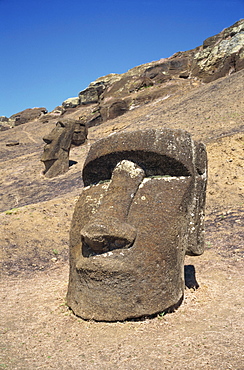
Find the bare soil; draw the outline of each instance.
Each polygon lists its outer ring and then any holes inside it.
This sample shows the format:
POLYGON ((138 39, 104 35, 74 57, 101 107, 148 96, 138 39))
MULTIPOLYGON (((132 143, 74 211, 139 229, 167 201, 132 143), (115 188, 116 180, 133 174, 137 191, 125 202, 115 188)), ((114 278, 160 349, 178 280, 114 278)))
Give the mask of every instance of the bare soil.
MULTIPOLYGON (((230 76, 196 88, 173 97, 159 100, 137 108, 116 119, 90 129, 88 143, 82 147, 72 149, 70 159, 77 163, 71 166, 67 174, 54 179, 46 179, 42 174, 43 166, 40 159, 43 148, 42 137, 50 130, 53 123, 31 122, 0 133, 1 174, 0 227, 0 256, 2 261, 0 294, 1 330, 1 351, 0 368, 13 369, 151 369, 244 369, 243 334, 243 272, 244 170, 244 115, 243 81, 244 70, 230 76), (116 131, 152 127, 184 128, 193 134, 194 139, 204 141, 207 147, 209 162, 209 177, 207 195, 205 253, 199 257, 187 257, 185 262, 186 280, 185 299, 175 312, 168 314, 160 313, 153 317, 130 321, 110 323, 86 321, 73 315, 65 304, 68 276, 68 259, 69 229, 74 206, 82 189, 81 169, 91 142, 116 131), (9 140, 18 140, 20 144, 12 147, 5 147, 9 140)), ((79 116, 79 111, 74 111, 73 116, 79 116)))

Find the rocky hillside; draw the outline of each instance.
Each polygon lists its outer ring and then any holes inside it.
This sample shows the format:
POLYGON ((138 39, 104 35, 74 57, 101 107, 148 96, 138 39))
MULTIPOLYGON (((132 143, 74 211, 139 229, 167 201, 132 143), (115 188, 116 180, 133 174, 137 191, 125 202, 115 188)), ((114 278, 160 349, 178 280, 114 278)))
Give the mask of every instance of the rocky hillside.
POLYGON ((230 75, 244 68, 244 18, 220 33, 205 40, 202 45, 192 50, 176 53, 171 57, 138 66, 123 74, 112 74, 99 78, 93 82, 84 90, 79 93, 78 97, 70 98, 64 101, 61 106, 57 107, 49 114, 45 108, 26 109, 9 117, 0 117, 0 129, 4 130, 30 121, 34 119, 42 119, 42 123, 62 115, 73 115, 84 120, 89 128, 124 114, 126 112, 140 107, 153 101, 173 99, 180 95, 184 94, 197 87, 216 80, 221 77, 230 75))

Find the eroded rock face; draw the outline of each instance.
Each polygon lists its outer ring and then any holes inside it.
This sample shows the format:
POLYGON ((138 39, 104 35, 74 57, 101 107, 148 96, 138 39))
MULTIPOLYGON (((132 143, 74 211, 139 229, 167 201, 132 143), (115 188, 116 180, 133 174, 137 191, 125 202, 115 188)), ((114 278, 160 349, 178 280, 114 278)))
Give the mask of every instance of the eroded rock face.
POLYGON ((210 82, 238 71, 244 68, 244 18, 233 25, 225 29, 218 34, 205 40, 202 45, 191 50, 178 52, 168 58, 163 58, 157 61, 152 62, 135 67, 122 74, 111 74, 101 77, 90 83, 88 87, 79 93, 80 97, 65 101, 75 107, 72 102, 75 101, 76 107, 85 108, 89 105, 98 105, 99 107, 95 116, 88 117, 87 122, 88 128, 97 125, 121 115, 134 107, 149 103, 154 100, 174 97, 179 92, 187 91, 204 83, 210 82))
POLYGON ((80 99, 77 97, 71 97, 73 98, 69 98, 65 100, 62 104, 62 105, 65 109, 68 108, 73 108, 77 107, 80 103, 80 99))
MULTIPOLYGON (((85 105, 88 104, 97 103, 99 98, 99 89, 97 89, 94 87, 88 87, 88 88, 82 91, 79 95, 80 103, 85 105)), ((102 91, 102 88, 101 89, 102 91)))
POLYGON ((157 130, 149 129, 110 135, 92 145, 83 169, 83 179, 85 187, 77 203, 73 217, 70 236, 70 274, 67 301, 74 313, 86 319, 112 321, 154 314, 179 304, 183 298, 184 286, 184 258, 186 254, 199 255, 203 252, 204 244, 203 237, 205 196, 207 173, 207 160, 204 144, 193 142, 189 133, 181 130, 157 130))
POLYGON ((129 110, 129 106, 125 100, 119 99, 114 99, 113 101, 107 104, 104 104, 100 110, 100 113, 103 121, 106 121, 110 119, 113 119, 119 116, 124 114, 125 112, 129 110))
POLYGON ((6 125, 7 126, 0 124, 0 131, 5 131, 9 129, 10 127, 6 125))
POLYGON ((240 70, 244 67, 244 20, 240 20, 230 27, 224 30, 218 34, 209 38, 204 41, 203 45, 200 49, 194 56, 192 66, 192 74, 200 78, 205 82, 209 82, 240 70))
POLYGON ((24 109, 26 110, 20 112, 13 115, 9 118, 9 122, 13 125, 11 126, 17 126, 28 122, 41 117, 45 114, 47 113, 47 112, 46 108, 31 108, 27 109, 24 109))
POLYGON ((112 84, 121 79, 121 76, 113 73, 106 76, 101 77, 94 81, 90 83, 88 87, 84 90, 82 90, 79 94, 80 104, 85 105, 89 104, 96 103, 98 102, 100 97, 104 91, 112 85, 112 84))
POLYGON ((51 178, 62 174, 68 171, 69 167, 69 154, 72 143, 77 146, 82 144, 86 141, 87 135, 87 128, 85 124, 79 120, 67 119, 65 120, 60 120, 56 123, 56 127, 47 135, 43 139, 46 144, 44 147, 44 152, 40 160, 44 163, 45 167, 44 173, 46 177, 51 178))
POLYGON ((5 116, 0 116, 0 122, 7 122, 10 120, 5 116))

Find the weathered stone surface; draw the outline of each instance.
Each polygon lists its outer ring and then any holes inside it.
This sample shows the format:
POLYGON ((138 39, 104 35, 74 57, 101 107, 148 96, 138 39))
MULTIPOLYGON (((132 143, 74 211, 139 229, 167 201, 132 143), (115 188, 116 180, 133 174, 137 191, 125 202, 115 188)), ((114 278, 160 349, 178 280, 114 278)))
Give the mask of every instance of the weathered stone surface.
POLYGON ((48 123, 49 121, 53 121, 53 119, 61 116, 65 114, 68 109, 66 109, 62 106, 56 106, 55 109, 48 113, 47 113, 39 118, 42 123, 48 123))
POLYGON ((4 116, 0 116, 0 122, 8 122, 9 121, 8 117, 4 116))
POLYGON ((87 128, 93 127, 99 125, 103 122, 100 110, 100 108, 99 108, 93 112, 91 117, 89 117, 87 124, 87 128))
POLYGON ((62 174, 68 171, 69 167, 69 155, 70 149, 72 144, 77 145, 81 145, 86 141, 87 135, 87 127, 82 121, 78 120, 68 119, 60 120, 56 123, 56 127, 47 135, 43 139, 46 144, 44 147, 44 152, 41 158, 41 161, 44 162, 45 168, 44 173, 46 177, 51 178, 62 174))
POLYGON ((154 314, 179 304, 183 298, 184 286, 184 254, 197 255, 203 253, 204 243, 203 238, 205 193, 207 173, 207 160, 204 144, 193 142, 189 133, 181 130, 158 130, 148 129, 110 135, 92 145, 84 166, 83 173, 84 189, 77 203, 73 217, 70 236, 70 276, 67 301, 75 314, 87 319, 112 321, 154 314))
POLYGON ((229 74, 236 72, 244 67, 244 20, 242 19, 229 28, 225 29, 217 35, 211 37, 205 40, 202 47, 194 56, 192 67, 192 75, 197 76, 205 82, 209 82, 229 74))
POLYGON ((101 94, 103 90, 103 86, 102 85, 97 87, 92 86, 80 92, 79 95, 80 104, 86 104, 97 103, 101 94))
POLYGON ((129 92, 139 91, 141 89, 147 87, 153 86, 154 82, 149 78, 144 76, 139 78, 134 81, 133 82, 131 87, 130 88, 129 92))
POLYGON ((241 70, 244 66, 244 20, 242 19, 233 25, 225 29, 218 34, 205 40, 202 45, 191 50, 178 52, 174 54, 169 58, 165 58, 135 67, 124 73, 120 74, 113 73, 99 78, 89 84, 87 88, 79 93, 79 97, 70 99, 76 99, 74 106, 72 102, 67 101, 66 109, 69 109, 69 103, 73 108, 81 109, 88 105, 99 105, 99 112, 92 117, 88 116, 86 122, 88 127, 98 125, 110 119, 126 113, 128 109, 132 109, 151 102, 155 100, 170 98, 179 93, 181 94, 205 83, 209 82, 241 70), (78 102, 78 98, 81 105, 76 105, 78 102), (120 100, 120 104, 115 102, 120 100))
POLYGON ((120 74, 112 73, 105 76, 100 77, 94 81, 89 84, 89 86, 93 87, 97 87, 102 86, 100 85, 107 87, 105 86, 110 86, 117 81, 121 79, 121 75, 120 74))
POLYGON ((119 116, 124 114, 127 110, 128 112, 129 107, 126 101, 121 99, 116 99, 111 102, 107 104, 101 106, 100 112, 101 114, 102 120, 104 121, 115 118, 119 116))
POLYGON ((144 73, 144 76, 151 79, 155 83, 159 84, 164 83, 175 77, 180 77, 182 73, 186 73, 189 69, 190 65, 190 56, 186 53, 177 53, 170 58, 158 62, 146 69, 144 73))
POLYGON ((41 117, 43 115, 47 113, 47 112, 46 108, 28 108, 30 109, 25 109, 25 110, 15 114, 10 117, 9 120, 12 121, 12 125, 15 126, 17 126, 28 122, 41 117))
POLYGON ((133 88, 135 80, 135 77, 128 76, 126 74, 122 75, 120 79, 114 82, 109 88, 104 91, 103 95, 103 99, 102 103, 106 103, 113 98, 114 99, 119 99, 125 96, 130 92, 131 88, 133 88))
POLYGON ((71 97, 73 98, 69 98, 65 100, 62 104, 63 107, 66 108, 74 108, 78 106, 79 106, 80 102, 80 101, 79 97, 71 97))
POLYGON ((88 87, 84 90, 79 93, 80 104, 84 104, 85 105, 87 104, 98 103, 101 96, 106 89, 109 89, 111 85, 112 85, 121 79, 121 75, 115 74, 113 73, 106 76, 101 77, 94 81, 90 83, 88 87))
POLYGON ((63 114, 65 111, 64 107, 62 106, 56 106, 58 107, 54 107, 56 108, 48 114, 54 116, 59 116, 63 114))
POLYGON ((0 131, 5 131, 9 129, 11 127, 9 126, 5 125, 7 126, 0 124, 0 131))

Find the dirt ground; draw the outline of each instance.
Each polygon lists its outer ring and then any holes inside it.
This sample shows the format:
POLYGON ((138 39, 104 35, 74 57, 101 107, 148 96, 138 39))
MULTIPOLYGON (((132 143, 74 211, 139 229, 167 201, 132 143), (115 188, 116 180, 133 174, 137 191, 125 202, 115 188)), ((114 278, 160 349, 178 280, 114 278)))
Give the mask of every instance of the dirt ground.
POLYGON ((195 267, 199 288, 195 290, 186 288, 185 301, 176 312, 141 321, 131 321, 111 323, 91 322, 75 317, 65 305, 65 297, 67 286, 68 264, 56 263, 55 267, 44 272, 39 272, 26 279, 15 278, 4 280, 1 290, 1 310, 4 321, 1 344, 3 356, 0 367, 14 369, 163 369, 243 369, 243 283, 241 259, 235 255, 231 259, 223 257, 211 248, 200 258, 187 258, 186 263, 195 267))
POLYGON ((89 141, 85 146, 71 149, 70 159, 78 162, 66 174, 54 179, 45 179, 42 173, 43 166, 39 159, 43 149, 42 136, 50 130, 50 125, 34 122, 0 133, 1 172, 0 229, 0 257, 2 262, 0 295, 1 329, 1 351, 0 368, 13 369, 126 369, 197 369, 244 369, 243 267, 244 179, 244 125, 243 70, 231 76, 197 88, 170 101, 162 100, 131 111, 120 117, 89 130, 89 141), (183 128, 191 132, 195 139, 200 139, 206 143, 209 161, 209 177, 207 193, 205 252, 201 257, 187 257, 185 262, 186 284, 184 301, 176 311, 169 314, 159 313, 153 317, 112 323, 86 321, 73 315, 65 303, 68 278, 68 259, 69 229, 74 206, 82 189, 81 170, 87 151, 93 141, 112 132, 150 126, 183 128), (6 148, 6 141, 11 140, 20 140, 20 146, 6 148))

